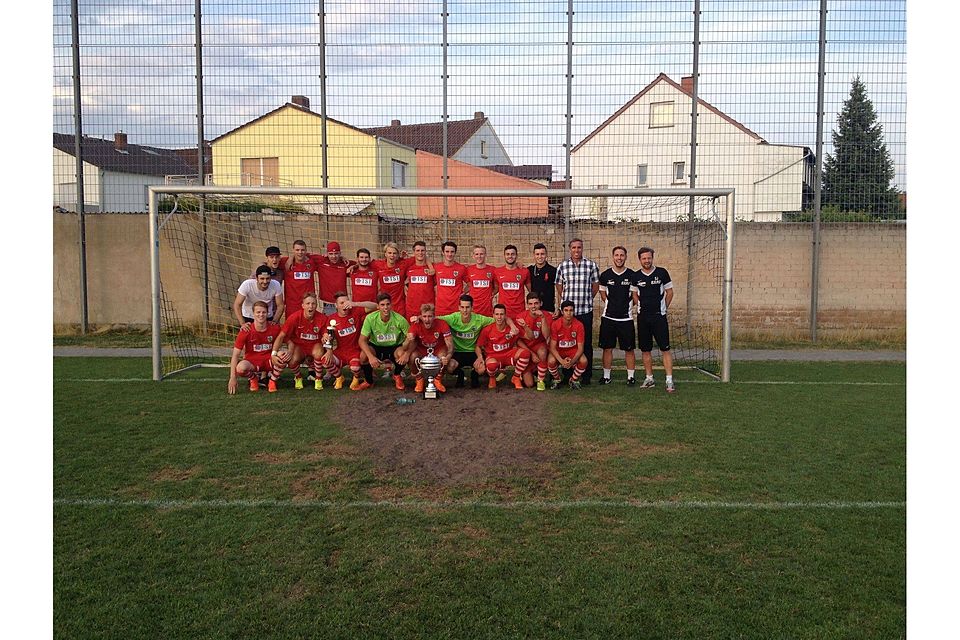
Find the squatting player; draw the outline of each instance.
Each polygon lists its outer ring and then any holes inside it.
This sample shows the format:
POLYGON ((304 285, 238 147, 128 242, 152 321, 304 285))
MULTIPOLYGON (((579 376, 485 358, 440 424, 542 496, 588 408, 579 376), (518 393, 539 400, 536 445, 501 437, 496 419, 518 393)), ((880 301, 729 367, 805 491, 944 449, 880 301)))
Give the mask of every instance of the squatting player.
POLYGON ((367 315, 362 324, 359 340, 359 346, 366 356, 370 370, 365 372, 367 382, 372 383, 372 369, 384 369, 392 372, 396 390, 405 391, 405 384, 402 376, 403 364, 398 363, 398 352, 403 345, 409 329, 409 322, 399 314, 393 311, 390 294, 380 293, 377 297, 377 311, 367 315))
MULTIPOLYGON (((532 290, 526 295, 527 309, 517 317, 516 324, 524 331, 518 344, 531 352, 531 361, 537 365, 537 391, 545 391, 545 377, 548 370, 547 364, 549 348, 550 330, 554 317, 542 310, 540 294, 532 290)), ((527 386, 532 386, 532 371, 528 370, 524 374, 524 380, 527 386)))
POLYGON ((569 384, 572 389, 580 389, 580 378, 586 370, 588 365, 587 359, 584 354, 585 334, 583 323, 574 316, 574 303, 568 299, 561 303, 561 315, 552 322, 548 362, 548 368, 553 378, 551 389, 559 388, 561 377, 560 368, 572 370, 569 384))
POLYGON ((326 371, 334 381, 334 389, 341 390, 345 381, 342 371, 344 364, 348 365, 354 377, 349 388, 354 391, 367 389, 371 384, 360 378, 361 365, 366 359, 359 346, 359 335, 367 314, 366 309, 377 308, 374 304, 369 302, 355 303, 350 300, 346 292, 340 291, 333 294, 337 311, 326 316, 328 335, 332 334, 331 339, 324 341, 324 353, 321 360, 326 371))
POLYGON ((418 322, 411 324, 402 349, 398 352, 397 363, 403 365, 409 361, 411 370, 416 379, 415 392, 420 393, 425 389, 425 378, 416 363, 417 359, 426 356, 429 348, 433 350, 433 354, 441 360, 441 369, 434 381, 435 388, 442 393, 446 391, 445 387, 442 383, 442 376, 450 363, 453 346, 452 334, 449 326, 445 321, 435 317, 435 307, 430 304, 423 304, 418 322))
POLYGON ((250 391, 257 391, 259 387, 258 374, 265 372, 269 373, 268 391, 272 392, 276 391, 276 380, 278 375, 274 370, 271 358, 271 352, 275 341, 281 330, 279 325, 267 320, 268 306, 266 302, 255 301, 252 308, 253 322, 248 328, 239 330, 235 340, 230 365, 230 374, 228 384, 228 394, 236 394, 238 374, 248 378, 250 391))
POLYGON ((510 367, 514 367, 514 374, 511 381, 516 389, 523 389, 522 377, 530 361, 530 353, 526 348, 517 346, 519 334, 507 324, 506 307, 499 303, 494 306, 494 323, 486 326, 481 331, 475 347, 475 352, 478 358, 483 360, 484 366, 489 377, 488 388, 493 389, 497 386, 496 377, 501 370, 510 367))
POLYGON ((322 334, 325 329, 326 317, 317 311, 318 300, 315 292, 309 291, 302 296, 301 310, 289 315, 274 342, 272 352, 275 379, 278 379, 284 367, 290 368, 294 373, 295 389, 304 389, 299 365, 309 359, 315 378, 315 389, 323 389, 322 379, 323 369, 321 362, 323 351, 321 344, 322 334))

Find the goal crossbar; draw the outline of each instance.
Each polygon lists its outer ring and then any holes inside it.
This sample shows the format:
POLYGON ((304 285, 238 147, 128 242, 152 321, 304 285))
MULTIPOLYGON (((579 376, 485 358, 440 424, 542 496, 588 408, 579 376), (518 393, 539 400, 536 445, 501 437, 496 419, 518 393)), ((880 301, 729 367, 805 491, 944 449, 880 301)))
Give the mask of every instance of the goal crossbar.
MULTIPOLYGON (((588 198, 621 197, 634 198, 677 197, 709 197, 726 199, 724 217, 725 245, 722 284, 722 315, 720 369, 720 381, 729 383, 731 367, 732 313, 735 212, 735 188, 677 188, 657 189, 653 188, 553 189, 533 189, 499 190, 494 189, 342 188, 300 187, 207 186, 193 185, 155 185, 149 187, 149 226, 151 271, 153 379, 159 381, 164 377, 162 370, 161 336, 160 232, 165 220, 160 218, 159 196, 197 195, 244 196, 311 196, 325 199, 329 197, 381 197, 490 198, 588 198)), ((566 213, 568 223, 570 212, 568 207, 566 213)))

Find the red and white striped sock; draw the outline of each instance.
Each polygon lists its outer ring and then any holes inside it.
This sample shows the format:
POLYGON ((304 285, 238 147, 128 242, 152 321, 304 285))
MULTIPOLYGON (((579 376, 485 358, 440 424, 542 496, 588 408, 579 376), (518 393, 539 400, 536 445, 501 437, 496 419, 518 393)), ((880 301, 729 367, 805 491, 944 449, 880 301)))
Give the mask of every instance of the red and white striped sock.
POLYGON ((520 376, 525 372, 530 362, 529 357, 525 356, 515 359, 515 375, 520 376))
POLYGON ((552 377, 556 380, 560 380, 561 378, 561 374, 559 368, 559 366, 555 366, 553 367, 549 367, 549 371, 552 377))
POLYGON ((573 381, 577 381, 586 370, 586 368, 579 365, 574 366, 574 372, 570 379, 573 381))
POLYGON ((545 362, 542 361, 537 364, 537 370, 538 380, 543 381, 546 379, 547 371, 548 373, 548 368, 545 362))

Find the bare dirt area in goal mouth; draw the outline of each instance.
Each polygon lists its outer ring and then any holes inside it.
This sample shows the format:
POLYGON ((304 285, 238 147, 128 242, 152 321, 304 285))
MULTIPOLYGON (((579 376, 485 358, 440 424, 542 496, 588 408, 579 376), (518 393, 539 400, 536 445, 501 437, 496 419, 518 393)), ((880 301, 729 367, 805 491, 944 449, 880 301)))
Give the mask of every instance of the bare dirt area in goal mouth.
POLYGON ((545 394, 530 389, 516 390, 507 382, 495 390, 464 388, 454 388, 450 379, 447 392, 434 401, 408 391, 402 397, 417 399, 413 405, 396 405, 400 393, 384 384, 361 392, 341 393, 334 413, 345 430, 373 460, 379 473, 420 482, 434 483, 448 488, 459 485, 481 485, 518 477, 536 480, 546 480, 551 477, 555 456, 543 441, 542 434, 547 430, 545 394))

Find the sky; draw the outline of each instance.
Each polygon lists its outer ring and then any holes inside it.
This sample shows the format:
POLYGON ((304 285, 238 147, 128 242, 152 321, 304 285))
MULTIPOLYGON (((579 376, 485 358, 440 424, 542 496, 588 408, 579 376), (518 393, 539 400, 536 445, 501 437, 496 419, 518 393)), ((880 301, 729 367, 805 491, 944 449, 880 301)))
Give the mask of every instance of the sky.
MULTIPOLYGON (((320 112, 321 31, 326 45, 328 115, 356 126, 382 126, 397 118, 406 123, 442 120, 443 30, 441 1, 326 1, 324 31, 320 27, 317 1, 293 0, 270 2, 205 0, 202 11, 203 77, 205 137, 209 140, 287 102, 294 93, 308 96, 313 110, 320 112)), ((563 175, 567 94, 567 1, 559 0, 502 2, 450 0, 447 9, 448 112, 450 119, 465 119, 482 110, 490 119, 515 164, 553 164, 556 179, 563 175)), ((100 0, 79 3, 84 134, 108 139, 117 131, 127 132, 130 142, 178 148, 197 144, 194 9, 193 1, 100 0)), ((773 143, 815 147, 817 83, 818 1, 702 1, 699 96, 773 143)), ((575 1, 573 23, 572 144, 581 140, 663 71, 675 80, 692 73, 693 2, 689 0, 635 1, 625 2, 575 1)), ((825 151, 830 152, 830 132, 854 77, 861 76, 874 103, 901 189, 906 182, 906 13, 904 0, 836 1, 829 2, 825 96, 825 151)), ((68 0, 54 0, 54 131, 73 132, 73 97, 68 0)))

